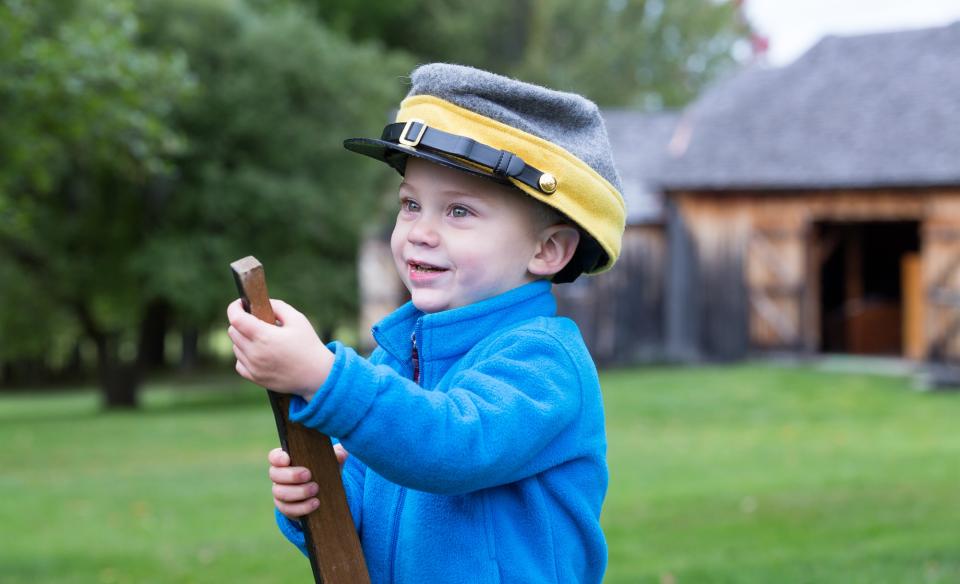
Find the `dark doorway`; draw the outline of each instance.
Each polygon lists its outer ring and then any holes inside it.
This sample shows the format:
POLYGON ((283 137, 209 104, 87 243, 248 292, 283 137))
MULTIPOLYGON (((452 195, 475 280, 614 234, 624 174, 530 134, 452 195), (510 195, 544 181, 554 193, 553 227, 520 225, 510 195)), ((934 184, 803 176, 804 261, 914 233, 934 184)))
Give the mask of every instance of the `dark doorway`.
POLYGON ((907 257, 918 253, 920 248, 919 227, 917 222, 892 221, 888 222, 832 223, 828 222, 816 224, 817 246, 820 262, 820 350, 826 352, 883 355, 900 355, 903 351, 903 281, 902 264, 907 257))

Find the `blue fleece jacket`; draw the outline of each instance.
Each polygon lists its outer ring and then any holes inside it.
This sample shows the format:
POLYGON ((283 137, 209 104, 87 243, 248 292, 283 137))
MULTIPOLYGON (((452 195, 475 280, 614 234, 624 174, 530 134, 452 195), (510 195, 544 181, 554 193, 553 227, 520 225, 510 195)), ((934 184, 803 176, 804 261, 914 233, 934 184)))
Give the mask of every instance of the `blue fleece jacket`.
MULTIPOLYGON (((598 521, 608 480, 605 458, 606 446, 601 396, 596 369, 574 322, 555 316, 556 305, 548 282, 538 281, 469 306, 426 315, 408 302, 372 329, 379 347, 368 360, 336 342, 331 345, 336 359, 329 378, 309 403, 297 398, 291 403, 291 418, 340 439, 351 455, 343 469, 343 482, 373 583, 543 583, 600 582, 606 565, 606 544, 598 521), (414 343, 419 364, 419 379, 414 381, 414 343)), ((276 513, 283 533, 303 551, 305 539, 297 524, 276 513)))

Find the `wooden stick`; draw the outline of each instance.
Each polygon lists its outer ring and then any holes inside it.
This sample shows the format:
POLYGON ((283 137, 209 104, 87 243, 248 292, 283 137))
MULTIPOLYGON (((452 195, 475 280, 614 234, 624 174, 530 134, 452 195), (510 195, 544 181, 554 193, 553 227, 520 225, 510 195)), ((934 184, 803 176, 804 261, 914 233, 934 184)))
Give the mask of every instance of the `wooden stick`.
MULTIPOLYGON (((347 504, 339 466, 329 437, 315 430, 288 420, 290 396, 268 390, 268 394, 273 411, 282 448, 290 455, 292 465, 307 467, 319 487, 318 497, 320 504, 317 509, 301 519, 314 578, 317 584, 369 584, 370 580, 356 530, 347 504)), ((230 263, 245 310, 265 322, 276 324, 276 318, 269 301, 263 267, 252 255, 230 263)))

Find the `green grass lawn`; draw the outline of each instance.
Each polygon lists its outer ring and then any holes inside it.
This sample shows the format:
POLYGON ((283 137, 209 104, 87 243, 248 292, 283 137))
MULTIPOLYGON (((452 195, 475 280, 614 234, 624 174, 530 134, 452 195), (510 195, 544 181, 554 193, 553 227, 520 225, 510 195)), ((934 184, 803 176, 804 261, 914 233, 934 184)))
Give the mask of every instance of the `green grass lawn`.
MULTIPOLYGON (((916 393, 906 380, 754 365, 723 368, 657 368, 608 372, 602 376, 607 406, 611 486, 602 517, 611 551, 607 583, 960 583, 960 393, 916 393)), ((269 407, 261 390, 231 379, 222 382, 150 386, 142 412, 103 414, 93 393, 0 397, 0 582, 311 582, 307 561, 281 539, 273 526, 265 454, 276 442, 269 407)))

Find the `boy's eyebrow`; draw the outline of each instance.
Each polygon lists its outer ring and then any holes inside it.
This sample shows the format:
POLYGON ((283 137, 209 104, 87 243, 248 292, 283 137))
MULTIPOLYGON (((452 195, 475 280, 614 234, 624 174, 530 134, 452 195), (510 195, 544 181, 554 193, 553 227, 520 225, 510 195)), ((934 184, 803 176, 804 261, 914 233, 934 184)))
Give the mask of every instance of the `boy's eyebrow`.
MULTIPOLYGON (((453 188, 439 190, 438 193, 442 194, 463 197, 468 197, 474 199, 484 199, 483 195, 475 192, 453 188)), ((415 193, 418 191, 413 184, 403 180, 398 187, 398 191, 402 191, 406 189, 415 193)))
POLYGON ((484 198, 480 194, 457 189, 443 189, 441 193, 455 196, 459 196, 473 198, 484 198))
POLYGON ((405 191, 403 190, 411 191, 416 194, 416 188, 410 183, 404 180, 400 184, 398 187, 398 193, 405 191))

